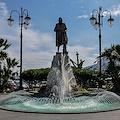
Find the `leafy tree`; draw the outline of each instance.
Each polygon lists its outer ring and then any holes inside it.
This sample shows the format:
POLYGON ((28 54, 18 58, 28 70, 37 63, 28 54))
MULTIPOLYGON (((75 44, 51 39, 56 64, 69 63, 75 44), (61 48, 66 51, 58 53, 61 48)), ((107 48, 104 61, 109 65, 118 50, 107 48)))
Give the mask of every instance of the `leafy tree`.
POLYGON ((50 68, 42 68, 40 69, 32 69, 26 70, 22 72, 22 79, 26 80, 30 85, 32 84, 36 84, 37 82, 46 81, 47 79, 48 74, 50 70, 50 68))
POLYGON ((77 84, 80 85, 82 86, 80 87, 87 88, 92 87, 96 87, 96 81, 98 81, 97 76, 97 72, 94 71, 89 69, 81 69, 74 67, 73 66, 73 70, 76 80, 77 84))
MULTIPOLYGON (((92 87, 96 87, 97 76, 97 72, 94 71, 89 69, 81 69, 74 67, 73 66, 73 70, 76 80, 77 80, 77 84, 79 84, 84 88, 92 87)), ((26 80, 29 84, 34 84, 35 81, 39 82, 44 81, 48 80, 47 79, 48 74, 50 70, 50 68, 42 68, 40 69, 34 69, 26 70, 23 72, 22 73, 22 78, 26 80)))

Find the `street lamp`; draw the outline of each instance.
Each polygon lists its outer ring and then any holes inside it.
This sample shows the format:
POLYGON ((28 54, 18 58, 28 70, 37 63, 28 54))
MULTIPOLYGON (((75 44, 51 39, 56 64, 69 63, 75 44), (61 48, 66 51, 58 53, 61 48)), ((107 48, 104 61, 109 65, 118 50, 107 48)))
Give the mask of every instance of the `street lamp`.
POLYGON ((14 19, 12 18, 12 14, 13 12, 17 12, 19 15, 19 25, 21 26, 21 30, 20 41, 21 41, 20 48, 20 87, 19 88, 20 90, 23 89, 22 84, 22 75, 21 77, 22 73, 22 36, 23 38, 22 33, 22 29, 24 24, 24 28, 27 29, 29 24, 30 24, 30 21, 31 19, 28 14, 28 10, 26 9, 23 10, 21 6, 21 15, 19 11, 15 10, 11 11, 10 16, 10 18, 6 21, 8 21, 8 25, 11 27, 13 25, 14 19), (23 15, 25 15, 25 19, 24 17, 25 22, 23 22, 23 15), (25 10, 27 12, 27 16, 25 12, 25 10))
POLYGON ((90 19, 90 23, 93 25, 96 30, 99 28, 99 57, 100 55, 99 62, 99 73, 101 77, 101 28, 103 24, 103 22, 104 12, 108 12, 110 14, 110 18, 108 20, 108 24, 111 28, 112 24, 113 26, 114 20, 111 15, 111 12, 108 10, 104 10, 102 13, 102 7, 99 7, 99 10, 94 9, 92 12, 92 17, 90 19), (95 14, 95 18, 94 16, 95 14))

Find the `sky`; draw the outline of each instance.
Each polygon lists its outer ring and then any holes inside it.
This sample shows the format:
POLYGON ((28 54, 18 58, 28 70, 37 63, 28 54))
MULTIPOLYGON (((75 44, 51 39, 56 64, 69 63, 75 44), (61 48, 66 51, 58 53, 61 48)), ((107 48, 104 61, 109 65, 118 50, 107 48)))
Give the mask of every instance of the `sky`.
MULTIPOLYGON (((94 64, 96 58, 99 54, 99 30, 95 30, 93 26, 90 23, 90 18, 93 10, 96 9, 98 10, 101 5, 103 10, 110 10, 114 20, 114 25, 110 28, 107 22, 110 16, 109 14, 105 14, 103 18, 103 27, 101 28, 102 32, 102 52, 105 48, 109 48, 113 44, 120 44, 120 0, 0 0, 0 38, 7 39, 11 45, 8 51, 10 57, 20 60, 20 34, 19 19, 19 15, 16 11, 12 13, 12 18, 14 19, 14 23, 12 27, 8 26, 7 20, 10 16, 10 12, 13 10, 18 10, 21 14, 21 7, 28 10, 29 16, 31 17, 31 21, 26 31, 23 27, 23 70, 32 69, 37 69, 42 68, 51 67, 51 63, 53 59, 53 57, 56 53, 57 49, 55 45, 56 38, 56 34, 54 31, 55 26, 58 21, 59 17, 63 17, 63 22, 66 24, 67 28, 68 41, 67 48, 69 55, 72 60, 76 62, 77 60, 76 56, 76 52, 80 53, 79 54, 79 59, 85 60, 83 66, 85 67, 94 64)), ((62 52, 62 45, 60 48, 62 52)), ((25 19, 25 14, 24 17, 25 19)))

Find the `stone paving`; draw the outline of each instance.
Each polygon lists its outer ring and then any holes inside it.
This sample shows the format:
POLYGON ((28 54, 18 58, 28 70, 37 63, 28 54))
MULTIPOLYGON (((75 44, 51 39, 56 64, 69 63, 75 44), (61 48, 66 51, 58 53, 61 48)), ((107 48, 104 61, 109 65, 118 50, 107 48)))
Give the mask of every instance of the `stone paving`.
MULTIPOLYGON (((105 112, 94 113, 82 114, 43 114, 29 113, 13 112, 4 110, 0 110, 0 120, 120 120, 120 110, 105 112)), ((0 94, 0 98, 1 98, 5 96, 4 94, 0 94)))
POLYGON ((108 112, 93 113, 87 114, 42 114, 28 113, 12 112, 8 111, 0 110, 0 120, 120 120, 120 110, 119 110, 108 112))
POLYGON ((7 95, 9 94, 6 94, 0 93, 0 99, 1 99, 7 95))

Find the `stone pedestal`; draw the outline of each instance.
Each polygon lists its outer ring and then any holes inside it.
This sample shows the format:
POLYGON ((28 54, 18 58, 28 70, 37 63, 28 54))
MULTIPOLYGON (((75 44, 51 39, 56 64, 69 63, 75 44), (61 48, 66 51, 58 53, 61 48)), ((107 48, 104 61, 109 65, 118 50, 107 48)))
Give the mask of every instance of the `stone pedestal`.
POLYGON ((71 68, 70 59, 68 53, 65 53, 64 55, 61 53, 57 52, 55 56, 54 55, 53 59, 50 72, 49 73, 47 79, 47 88, 56 95, 59 95, 64 96, 70 94, 72 91, 72 86, 76 85, 76 81, 71 68))

